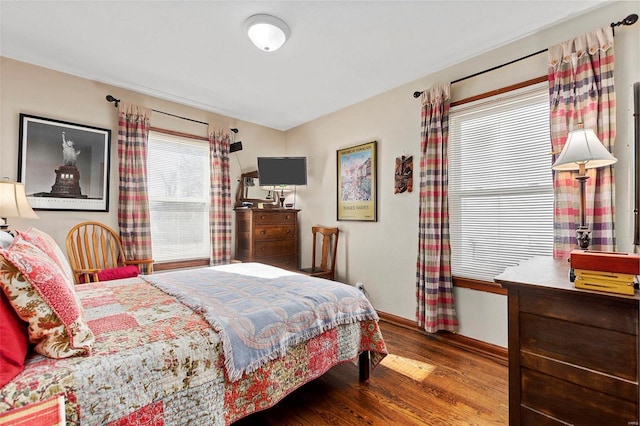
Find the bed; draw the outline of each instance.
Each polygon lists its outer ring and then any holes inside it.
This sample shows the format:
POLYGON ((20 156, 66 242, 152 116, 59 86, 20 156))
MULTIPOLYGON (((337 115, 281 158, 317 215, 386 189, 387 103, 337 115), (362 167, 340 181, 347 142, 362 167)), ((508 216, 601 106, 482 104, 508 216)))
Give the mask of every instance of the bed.
MULTIPOLYGON (((54 309, 61 318, 68 317, 63 328, 73 336, 67 350, 77 351, 72 355, 55 358, 45 349, 36 352, 31 346, 21 371, 0 389, 0 415, 21 407, 63 396, 66 425, 184 425, 228 425, 254 412, 268 408, 302 385, 318 377, 337 364, 361 359, 361 378, 366 378, 370 367, 375 367, 387 353, 375 312, 363 294, 351 286, 311 277, 256 263, 243 263, 173 272, 67 287, 68 283, 58 283, 57 296, 47 295, 55 287, 50 281, 40 287, 31 283, 30 270, 19 271, 28 278, 18 284, 33 285, 44 300, 69 293, 80 305, 79 315, 54 309), (300 295, 296 302, 285 301, 295 294, 300 295)), ((0 283, 11 301, 17 290, 7 290, 7 280, 16 279, 18 265, 24 268, 9 252, 11 248, 0 251, 0 283)), ((47 267, 65 272, 64 259, 58 259, 47 267)), ((60 257, 59 249, 50 246, 46 258, 60 257)), ((50 351, 62 350, 60 341, 48 341, 50 351)), ((35 245, 33 239, 22 242, 23 249, 33 254, 28 244, 35 245)), ((27 240, 26 233, 19 233, 16 239, 27 240)))

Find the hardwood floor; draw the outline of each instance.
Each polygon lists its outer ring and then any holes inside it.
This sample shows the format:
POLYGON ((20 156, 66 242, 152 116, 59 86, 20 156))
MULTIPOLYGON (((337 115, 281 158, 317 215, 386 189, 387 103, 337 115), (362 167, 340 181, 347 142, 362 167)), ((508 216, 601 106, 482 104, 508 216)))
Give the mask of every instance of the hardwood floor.
POLYGON ((318 379, 298 389, 272 408, 255 414, 236 422, 235 426, 262 426, 385 425, 508 425, 508 370, 504 363, 460 349, 415 331, 386 322, 381 322, 381 328, 390 354, 372 373, 368 382, 359 383, 357 366, 351 363, 339 365, 318 379))

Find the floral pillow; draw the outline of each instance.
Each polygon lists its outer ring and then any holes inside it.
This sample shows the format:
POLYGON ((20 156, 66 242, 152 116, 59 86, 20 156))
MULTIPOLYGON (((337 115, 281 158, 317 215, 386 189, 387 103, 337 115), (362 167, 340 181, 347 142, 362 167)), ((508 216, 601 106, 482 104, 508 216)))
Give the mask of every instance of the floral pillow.
POLYGON ((78 355, 90 354, 94 336, 84 317, 84 312, 70 283, 55 261, 51 260, 45 253, 24 239, 16 237, 8 249, 0 249, 0 286, 21 319, 28 322, 28 332, 31 343, 35 344, 36 352, 52 358, 63 358, 78 355))
POLYGON ((81 304, 79 297, 76 292, 75 286, 75 282, 71 268, 66 258, 53 238, 47 234, 31 226, 27 232, 16 230, 16 235, 15 239, 26 241, 40 250, 58 265, 60 269, 65 275, 65 280, 74 296, 78 305, 81 304))
POLYGON ((48 234, 34 227, 30 227, 26 232, 16 230, 17 235, 34 245, 41 250, 57 263, 58 265, 71 281, 73 284, 74 280, 73 273, 68 261, 61 249, 52 237, 48 234))

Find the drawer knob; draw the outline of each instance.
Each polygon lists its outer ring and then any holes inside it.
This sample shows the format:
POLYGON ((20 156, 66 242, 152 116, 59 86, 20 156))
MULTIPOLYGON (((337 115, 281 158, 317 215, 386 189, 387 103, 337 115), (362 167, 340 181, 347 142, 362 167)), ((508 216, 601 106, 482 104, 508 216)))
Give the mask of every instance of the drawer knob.
POLYGON ((261 230, 260 233, 261 235, 265 235, 266 234, 266 230, 261 230))

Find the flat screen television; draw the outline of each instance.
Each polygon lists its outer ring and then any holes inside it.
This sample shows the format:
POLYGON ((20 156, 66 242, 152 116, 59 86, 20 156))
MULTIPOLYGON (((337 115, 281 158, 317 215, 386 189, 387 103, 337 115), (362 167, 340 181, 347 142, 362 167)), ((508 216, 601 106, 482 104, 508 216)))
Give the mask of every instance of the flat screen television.
POLYGON ((258 165, 259 185, 264 186, 291 185, 307 185, 307 179, 306 157, 258 157, 257 160, 258 165))

